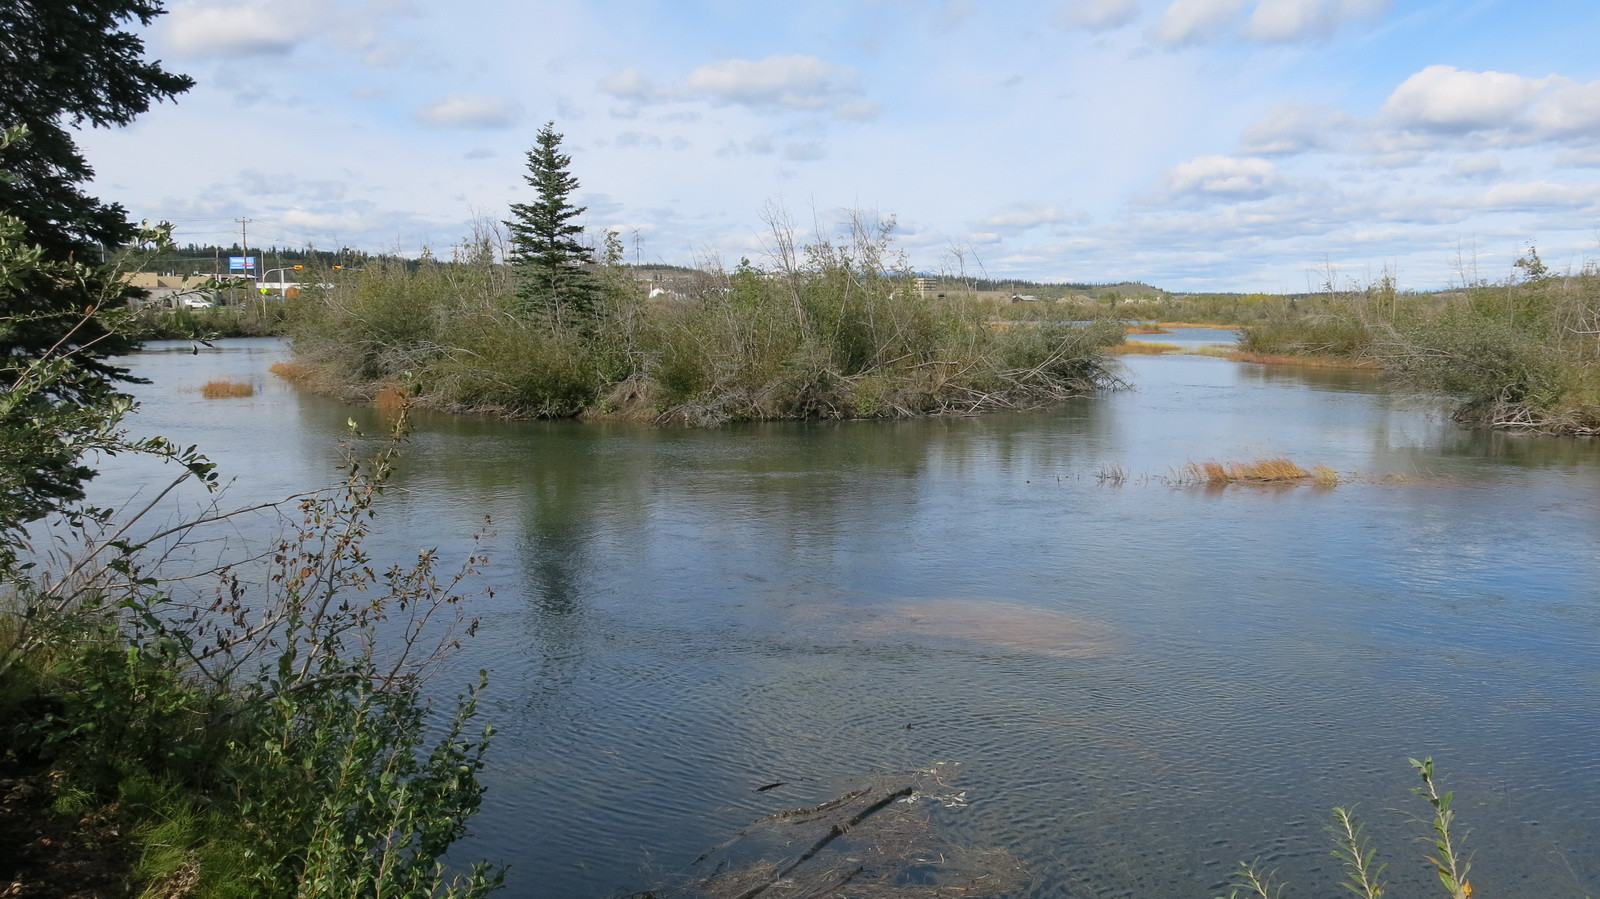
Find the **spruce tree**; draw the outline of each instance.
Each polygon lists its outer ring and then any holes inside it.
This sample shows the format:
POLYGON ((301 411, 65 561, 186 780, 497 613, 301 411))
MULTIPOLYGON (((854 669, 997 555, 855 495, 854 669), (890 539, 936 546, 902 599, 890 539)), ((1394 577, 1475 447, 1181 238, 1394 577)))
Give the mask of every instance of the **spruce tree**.
POLYGON ((518 295, 524 309, 545 319, 557 327, 583 327, 596 316, 600 290, 591 271, 593 261, 590 250, 579 239, 584 229, 574 221, 587 207, 571 205, 570 197, 580 184, 568 170, 572 158, 559 150, 563 135, 555 132, 553 121, 545 124, 537 135, 535 144, 527 153, 527 183, 537 191, 537 200, 530 204, 511 204, 512 219, 505 222, 511 235, 511 260, 518 277, 518 295))
POLYGON ((9 135, 0 145, 0 219, 9 247, 0 298, 0 386, 7 394, 0 411, 0 453, 8 469, 0 505, 0 529, 38 517, 81 496, 81 484, 93 473, 77 459, 77 437, 51 423, 127 403, 115 385, 128 374, 108 360, 135 347, 137 343, 111 326, 105 314, 137 294, 100 262, 104 249, 120 249, 139 233, 120 205, 103 202, 82 190, 94 173, 77 148, 69 128, 122 126, 158 102, 186 91, 194 82, 144 59, 141 39, 123 28, 133 20, 146 26, 163 11, 158 0, 0 0, 0 123, 9 135), (41 365, 54 366, 49 377, 40 377, 41 365))

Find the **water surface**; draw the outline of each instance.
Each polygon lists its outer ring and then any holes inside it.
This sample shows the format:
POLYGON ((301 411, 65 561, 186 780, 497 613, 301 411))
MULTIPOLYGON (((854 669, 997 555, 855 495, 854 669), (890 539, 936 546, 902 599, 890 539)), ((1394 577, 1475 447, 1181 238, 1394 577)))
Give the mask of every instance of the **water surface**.
MULTIPOLYGON (((1048 413, 894 422, 747 425, 707 431, 419 416, 376 548, 401 558, 420 543, 459 553, 487 514, 494 520, 483 631, 460 660, 462 670, 492 669, 488 712, 498 728, 485 805, 462 857, 485 856, 514 865, 508 896, 601 895, 649 887, 761 815, 833 796, 863 775, 958 761, 969 806, 937 813, 956 839, 1009 848, 1030 865, 1034 896, 1216 896, 1238 860, 1259 858, 1308 892, 1332 893, 1335 877, 1323 828, 1330 808, 1354 803, 1385 852, 1396 894, 1436 890, 1405 813, 1422 813, 1404 757, 1434 755, 1456 793, 1480 895, 1580 895, 1600 893, 1600 590, 1600 452, 1591 441, 1464 432, 1417 402, 1386 394, 1370 372, 1278 369, 1183 355, 1126 359, 1134 390, 1074 401, 1048 413), (1336 488, 1184 487, 1171 476, 1188 462, 1269 456, 1335 467, 1347 480, 1336 488), (1096 476, 1114 466, 1129 476, 1119 488, 1096 476)), ((208 352, 146 352, 132 361, 151 383, 136 428, 200 445, 236 477, 236 498, 276 495, 328 480, 347 420, 378 426, 370 412, 294 392, 264 372, 284 351, 275 341, 239 341, 208 352), (254 379, 261 392, 246 400, 203 401, 197 386, 218 375, 254 379)), ((137 465, 108 471, 99 490, 126 495, 154 476, 137 465)))

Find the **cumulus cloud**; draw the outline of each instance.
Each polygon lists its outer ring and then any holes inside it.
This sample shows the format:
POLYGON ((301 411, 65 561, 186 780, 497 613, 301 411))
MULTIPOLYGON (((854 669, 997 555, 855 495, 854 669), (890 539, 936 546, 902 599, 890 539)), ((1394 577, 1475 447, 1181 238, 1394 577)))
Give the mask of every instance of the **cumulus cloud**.
POLYGON ((883 111, 883 107, 877 102, 862 100, 842 104, 834 110, 835 116, 841 120, 859 122, 874 121, 883 111))
POLYGON ((1245 33, 1254 39, 1271 42, 1294 42, 1309 39, 1323 39, 1333 34, 1344 22, 1357 18, 1381 16, 1389 8, 1390 0, 1260 0, 1250 18, 1245 33))
POLYGON ((1473 72, 1461 70, 1449 65, 1432 65, 1409 77, 1397 87, 1385 103, 1383 113, 1402 128, 1460 133, 1506 127, 1522 115, 1544 87, 1543 80, 1494 71, 1473 72))
POLYGON ((1557 154, 1555 162, 1557 166, 1565 168, 1577 168, 1600 167, 1600 148, 1583 148, 1579 149, 1564 150, 1557 154))
POLYGON ((1589 185, 1582 187, 1545 181, 1497 184, 1488 189, 1479 199, 1479 206, 1502 211, 1536 211, 1554 209, 1579 209, 1593 206, 1600 194, 1600 185, 1589 185))
POLYGON ((1474 179, 1486 179, 1500 176, 1502 169, 1499 157, 1492 154, 1476 154, 1459 158, 1452 164, 1451 168, 1454 173, 1465 178, 1474 179))
POLYGON ((1043 204, 1028 202, 1021 202, 1008 205, 985 219, 983 223, 987 227, 998 231, 1013 233, 1022 231, 1044 224, 1058 223, 1066 220, 1066 215, 1058 204, 1043 204))
POLYGON ((514 103, 501 97, 473 94, 453 94, 438 98, 422 106, 414 112, 413 117, 416 122, 427 127, 451 129, 503 129, 511 126, 518 119, 518 109, 514 103))
POLYGON ((650 80, 638 69, 629 67, 609 74, 599 81, 598 86, 602 91, 620 99, 641 102, 649 101, 656 96, 656 89, 650 80))
POLYGON ((1163 13, 1153 33, 1154 38, 1161 43, 1172 45, 1182 45, 1198 43, 1216 36, 1236 22, 1245 8, 1245 0, 1174 0, 1163 13))
POLYGON ((1266 117, 1247 128, 1241 138, 1241 148, 1244 153, 1254 155, 1284 155, 1336 148, 1341 136, 1354 122, 1353 116, 1332 107, 1289 102, 1282 103, 1270 110, 1266 117))
POLYGON ((1262 42, 1294 42, 1325 39, 1348 21, 1383 16, 1393 0, 1258 0, 1252 5, 1246 0, 1172 0, 1151 35, 1157 42, 1173 46, 1197 44, 1229 35, 1242 22, 1242 36, 1262 42))
POLYGON ((1576 139, 1588 144, 1600 126, 1600 80, 1583 83, 1556 74, 1540 78, 1495 71, 1467 71, 1447 65, 1431 65, 1409 77, 1392 92, 1381 112, 1382 123, 1398 135, 1410 135, 1414 143, 1426 146, 1443 139, 1473 135, 1485 136, 1496 144, 1509 146, 1576 139))
POLYGON ((347 190, 343 182, 330 180, 303 180, 294 175, 283 173, 268 173, 253 169, 240 171, 238 178, 238 184, 245 194, 254 197, 277 195, 312 195, 329 200, 343 199, 347 190))
POLYGON ((1203 156, 1177 165, 1164 174, 1164 180, 1168 193, 1173 196, 1206 197, 1220 199, 1252 199, 1269 195, 1278 187, 1282 179, 1275 165, 1267 160, 1253 157, 1203 156))
POLYGON ((235 2, 209 2, 205 0, 190 0, 173 4, 161 26, 161 33, 177 53, 194 56, 279 56, 288 54, 301 42, 316 32, 320 20, 314 5, 306 0, 239 0, 235 2))
POLYGON ((1140 11, 1138 0, 1069 0, 1054 11, 1050 20, 1053 25, 1061 28, 1094 32, 1110 30, 1129 24, 1138 17, 1140 11))
POLYGON ((641 104, 668 101, 702 101, 717 105, 738 105, 758 109, 816 110, 836 106, 858 115, 868 110, 855 104, 860 91, 855 69, 835 65, 815 56, 794 54, 768 57, 760 60, 728 59, 695 68, 677 83, 658 86, 636 69, 624 69, 605 76, 598 84, 600 90, 619 99, 641 104))

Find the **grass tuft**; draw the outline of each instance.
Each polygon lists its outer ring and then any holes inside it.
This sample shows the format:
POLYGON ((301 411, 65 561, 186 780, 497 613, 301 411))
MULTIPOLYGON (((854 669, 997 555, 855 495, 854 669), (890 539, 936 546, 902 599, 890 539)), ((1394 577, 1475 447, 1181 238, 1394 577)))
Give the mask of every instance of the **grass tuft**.
POLYGON ((405 409, 411 399, 404 389, 393 386, 386 386, 379 389, 373 399, 374 406, 381 412, 388 414, 393 414, 405 409))
POLYGON ((269 368, 270 372, 292 383, 299 384, 307 380, 311 373, 310 367, 296 362, 280 361, 272 364, 269 368))
MULTIPOLYGON (((1188 480, 1209 485, 1223 485, 1240 482, 1255 483, 1284 483, 1316 480, 1320 485, 1323 481, 1286 457, 1269 457, 1246 462, 1228 462, 1208 461, 1188 464, 1181 470, 1188 480)), ((1316 467, 1332 475, 1336 484, 1338 475, 1324 466, 1316 467)))
POLYGON ((202 396, 207 399, 236 398, 254 396, 255 388, 251 383, 233 381, 222 379, 215 379, 205 383, 201 389, 202 396))
POLYGON ((1127 341, 1109 348, 1109 352, 1119 355, 1161 355, 1183 351, 1179 344, 1170 343, 1135 341, 1127 341))

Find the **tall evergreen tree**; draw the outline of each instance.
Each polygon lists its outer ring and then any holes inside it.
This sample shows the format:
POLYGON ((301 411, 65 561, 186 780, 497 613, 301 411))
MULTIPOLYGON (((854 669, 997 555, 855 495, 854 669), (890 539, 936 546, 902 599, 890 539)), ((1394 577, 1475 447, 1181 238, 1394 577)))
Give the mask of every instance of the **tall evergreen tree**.
POLYGON ((579 239, 584 229, 573 221, 587 209, 582 206, 573 206, 569 199, 580 183, 568 170, 572 158, 559 150, 563 135, 555 132, 553 120, 542 127, 532 148, 526 154, 528 173, 524 179, 537 191, 537 200, 530 204, 511 204, 512 219, 505 222, 511 235, 511 261, 519 277, 518 294, 525 308, 544 316, 559 327, 580 326, 594 317, 599 300, 599 289, 591 270, 593 261, 590 250, 579 239))
POLYGON ((123 28, 134 20, 146 26, 163 11, 158 0, 0 0, 0 123, 14 139, 0 141, 0 221, 5 223, 14 256, 27 246, 26 264, 11 268, 0 293, 0 386, 10 394, 0 408, 0 447, 13 476, 5 480, 4 510, 10 517, 33 518, 81 496, 81 484, 91 473, 81 464, 64 464, 78 455, 71 438, 47 424, 77 410, 104 409, 122 401, 115 384, 127 373, 107 360, 137 345, 109 325, 104 313, 134 294, 101 261, 103 248, 121 248, 139 233, 120 205, 102 202, 82 190, 94 173, 76 146, 69 128, 125 126, 154 103, 186 91, 194 82, 144 59, 141 39, 123 28), (58 366, 51 377, 37 378, 42 363, 58 366))

